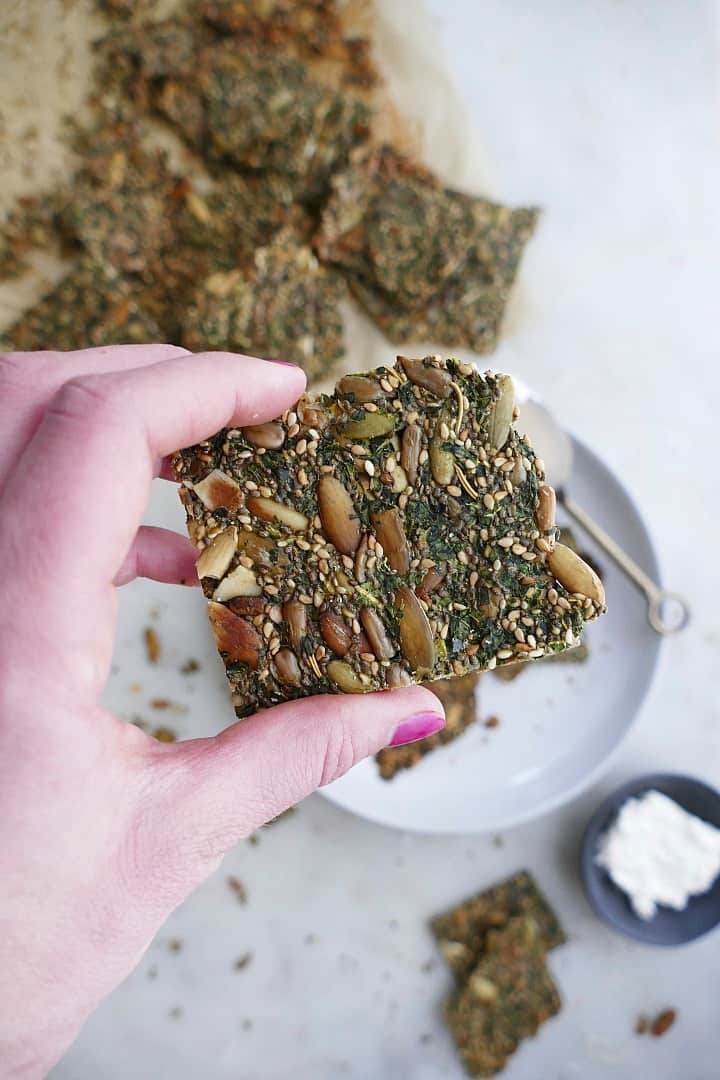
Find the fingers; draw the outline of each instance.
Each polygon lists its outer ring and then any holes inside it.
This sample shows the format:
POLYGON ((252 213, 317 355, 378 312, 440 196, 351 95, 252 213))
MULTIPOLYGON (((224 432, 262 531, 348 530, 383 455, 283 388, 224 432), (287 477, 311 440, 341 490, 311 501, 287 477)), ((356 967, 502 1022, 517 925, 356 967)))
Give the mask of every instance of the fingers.
POLYGON ((101 347, 71 352, 12 353, 0 356, 0 398, 7 406, 0 429, 0 491, 5 477, 35 432, 50 401, 59 388, 70 379, 89 374, 99 374, 142 367, 185 354, 187 350, 171 345, 151 344, 101 347))
POLYGON ((123 585, 139 577, 147 578, 161 582, 184 585, 198 585, 198 580, 195 568, 197 551, 187 538, 171 530, 143 525, 137 532, 130 549, 115 579, 115 585, 123 585))
POLYGON ((262 422, 279 414, 296 400, 304 388, 304 374, 297 368, 231 354, 213 353, 196 355, 187 354, 134 370, 79 377, 65 383, 50 402, 32 439, 5 485, 4 519, 13 523, 6 545, 0 536, 0 555, 11 573, 20 551, 23 563, 52 559, 52 567, 39 566, 47 581, 113 582, 139 526, 156 460, 183 446, 204 439, 226 425, 262 422), (53 522, 53 545, 48 545, 37 526, 40 509, 44 520, 53 522))
POLYGON ((214 739, 189 742, 174 747, 166 762, 175 786, 172 816, 177 829, 209 859, 217 857, 248 833, 323 785, 332 782, 361 760, 391 743, 408 742, 432 734, 444 725, 443 706, 429 690, 421 687, 411 687, 368 695, 327 695, 283 704, 235 724, 214 739))

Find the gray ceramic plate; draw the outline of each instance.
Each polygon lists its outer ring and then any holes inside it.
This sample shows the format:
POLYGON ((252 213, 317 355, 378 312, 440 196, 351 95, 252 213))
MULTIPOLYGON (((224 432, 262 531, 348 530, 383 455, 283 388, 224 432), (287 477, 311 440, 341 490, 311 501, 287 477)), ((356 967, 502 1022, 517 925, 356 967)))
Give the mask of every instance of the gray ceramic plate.
MULTIPOLYGON (((578 539, 604 569, 609 613, 585 631, 592 655, 586 664, 531 665, 514 683, 503 683, 491 675, 482 677, 479 690, 481 719, 495 713, 501 724, 489 731, 479 722, 458 741, 431 754, 416 767, 388 782, 380 779, 374 761, 365 761, 322 793, 332 801, 368 819, 407 830, 455 834, 496 830, 528 821, 568 801, 598 776, 629 729, 647 692, 658 658, 660 640, 647 625, 645 600, 622 575, 578 530, 578 539)), ((583 444, 574 439, 574 467, 568 488, 579 503, 608 531, 654 580, 659 581, 657 561, 649 535, 635 504, 617 476, 583 444)))
POLYGON ((720 875, 707 893, 691 899, 684 910, 676 911, 669 908, 659 908, 652 920, 643 920, 635 914, 625 894, 615 886, 605 870, 594 863, 600 837, 611 824, 620 807, 630 798, 655 788, 693 814, 720 829, 720 793, 703 782, 690 777, 671 774, 655 774, 641 777, 626 784, 605 800, 592 817, 584 835, 581 851, 581 870, 587 896, 596 913, 614 928, 635 939, 654 945, 677 945, 689 942, 707 933, 720 923, 720 875))

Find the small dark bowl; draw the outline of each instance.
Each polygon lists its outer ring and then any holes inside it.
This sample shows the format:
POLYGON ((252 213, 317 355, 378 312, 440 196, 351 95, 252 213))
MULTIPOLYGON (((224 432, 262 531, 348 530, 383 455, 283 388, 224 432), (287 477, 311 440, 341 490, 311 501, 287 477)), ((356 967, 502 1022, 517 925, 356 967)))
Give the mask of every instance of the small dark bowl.
POLYGON ((706 784, 691 777, 671 774, 654 774, 638 778, 621 787, 602 803, 591 818, 585 831, 581 848, 581 872, 587 897, 596 913, 611 926, 630 937, 653 945, 681 945, 696 939, 714 929, 720 922, 720 875, 706 893, 690 899, 685 909, 680 911, 660 906, 652 920, 644 920, 635 914, 628 898, 612 881, 606 871, 594 862, 600 837, 612 823, 615 816, 628 799, 653 789, 665 794, 686 810, 714 826, 720 828, 720 793, 706 784))

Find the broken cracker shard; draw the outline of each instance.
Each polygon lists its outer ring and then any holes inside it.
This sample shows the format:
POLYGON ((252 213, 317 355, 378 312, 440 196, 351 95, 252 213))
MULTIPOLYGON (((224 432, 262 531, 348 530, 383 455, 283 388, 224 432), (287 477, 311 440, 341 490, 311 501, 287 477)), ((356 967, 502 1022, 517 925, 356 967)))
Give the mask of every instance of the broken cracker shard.
POLYGON ((606 610, 601 580, 583 560, 554 539, 554 500, 532 447, 516 429, 512 380, 451 360, 426 357, 341 378, 335 394, 306 398, 260 431, 232 429, 177 454, 175 464, 191 537, 200 550, 198 569, 238 715, 296 697, 323 692, 358 693, 468 674, 561 652, 578 641, 584 623, 606 610), (409 481, 399 489, 393 479, 401 468, 409 481))

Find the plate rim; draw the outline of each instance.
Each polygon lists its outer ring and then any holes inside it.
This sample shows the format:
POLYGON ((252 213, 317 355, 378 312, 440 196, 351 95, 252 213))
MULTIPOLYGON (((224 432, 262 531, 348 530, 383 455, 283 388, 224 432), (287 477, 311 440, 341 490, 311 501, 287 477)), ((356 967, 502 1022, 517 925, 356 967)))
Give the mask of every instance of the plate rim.
MULTIPOLYGON (((515 828, 543 817, 576 799, 608 770, 633 728, 656 679, 664 641, 660 635, 654 635, 655 649, 646 684, 631 718, 615 743, 600 761, 574 784, 539 802, 533 810, 509 814, 488 825, 476 825, 472 827, 454 826, 450 828, 440 825, 434 828, 426 825, 395 824, 373 811, 372 807, 362 811, 347 805, 333 793, 334 783, 317 791, 321 796, 343 811, 389 829, 426 836, 465 836, 480 835, 515 828)), ((634 509, 640 532, 646 545, 649 558, 646 570, 662 589, 662 580, 657 551, 643 514, 637 502, 615 470, 590 446, 569 429, 565 429, 573 443, 611 475, 617 487, 634 509)))

